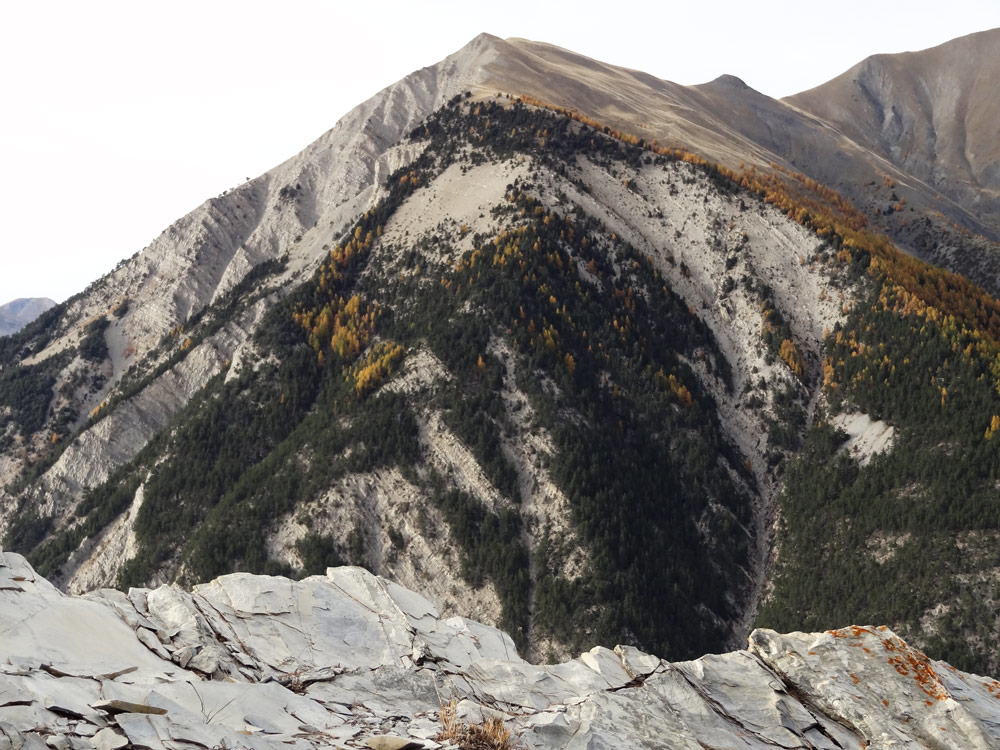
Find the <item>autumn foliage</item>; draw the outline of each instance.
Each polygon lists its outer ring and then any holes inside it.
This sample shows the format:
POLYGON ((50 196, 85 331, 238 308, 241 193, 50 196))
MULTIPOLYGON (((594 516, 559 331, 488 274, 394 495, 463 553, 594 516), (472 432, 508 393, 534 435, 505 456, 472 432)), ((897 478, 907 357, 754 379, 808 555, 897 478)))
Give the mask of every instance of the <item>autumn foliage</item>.
MULTIPOLYGON (((1000 302, 963 276, 935 267, 899 251, 888 237, 869 229, 867 218, 839 193, 800 173, 793 172, 772 161, 769 172, 751 167, 734 170, 677 147, 667 147, 606 126, 597 120, 571 109, 554 105, 533 97, 521 97, 523 103, 561 114, 627 144, 641 147, 660 156, 693 164, 750 192, 781 211, 789 218, 814 232, 838 249, 836 259, 842 265, 860 267, 882 284, 880 302, 898 314, 921 316, 942 324, 958 338, 971 338, 975 350, 986 357, 995 359, 994 376, 1000 387, 1000 302)), ((802 362, 790 343, 782 357, 797 374, 802 362)))
POLYGON ((796 345, 792 340, 786 338, 782 340, 779 351, 779 355, 789 368, 798 378, 803 379, 805 376, 805 363, 800 351, 796 345))
POLYGON ((405 354, 404 348, 392 341, 384 341, 373 347, 371 351, 358 363, 353 376, 355 391, 360 395, 364 395, 376 389, 382 382, 393 371, 395 364, 401 360, 405 354))
POLYGON ((342 358, 348 358, 357 354, 369 344, 378 310, 377 305, 369 305, 357 294, 346 300, 342 297, 338 297, 325 304, 320 310, 300 311, 293 313, 293 319, 308 332, 308 341, 316 352, 331 351, 342 358))

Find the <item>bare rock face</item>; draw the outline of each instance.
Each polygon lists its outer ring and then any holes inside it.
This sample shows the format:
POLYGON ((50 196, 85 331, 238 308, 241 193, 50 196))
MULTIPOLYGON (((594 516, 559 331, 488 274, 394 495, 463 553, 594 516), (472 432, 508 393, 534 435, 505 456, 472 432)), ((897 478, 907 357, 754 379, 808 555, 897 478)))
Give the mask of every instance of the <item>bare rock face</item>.
POLYGON ((335 126, 300 153, 257 178, 209 200, 165 230, 150 246, 122 265, 68 311, 83 321, 127 299, 132 302, 123 326, 138 357, 148 352, 170 328, 183 324, 194 313, 232 289, 256 265, 286 252, 290 257, 288 275, 313 266, 324 252, 316 228, 327 234, 330 226, 339 226, 365 208, 379 179, 387 174, 386 152, 421 120, 479 77, 479 68, 495 55, 490 39, 484 34, 436 65, 412 73, 349 112, 335 126))
POLYGON ((876 747, 994 748, 1000 746, 1000 684, 929 660, 886 629, 856 627, 814 634, 754 631, 747 650, 672 664, 629 647, 595 648, 563 664, 536 666, 521 660, 506 633, 462 618, 440 619, 434 607, 421 596, 358 568, 337 568, 302 581, 242 574, 229 575, 187 592, 174 587, 99 592, 83 598, 65 596, 34 572, 21 556, 5 552, 0 563, 0 747, 106 748, 313 747, 426 748, 459 747, 466 733, 489 722, 498 737, 510 732, 510 745, 528 748, 655 747, 839 748, 876 747))

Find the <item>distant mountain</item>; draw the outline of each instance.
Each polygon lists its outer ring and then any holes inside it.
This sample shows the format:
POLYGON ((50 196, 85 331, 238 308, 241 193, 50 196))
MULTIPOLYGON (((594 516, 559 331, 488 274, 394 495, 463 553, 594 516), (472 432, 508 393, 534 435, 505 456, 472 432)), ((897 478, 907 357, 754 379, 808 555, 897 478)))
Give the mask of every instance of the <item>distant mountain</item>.
POLYGON ((301 576, 347 561, 419 590, 443 610, 503 625, 531 660, 554 659, 600 643, 626 642, 677 659, 733 647, 758 623, 783 630, 820 630, 858 620, 881 622, 964 668, 995 672, 1000 656, 995 640, 1000 503, 1000 301, 954 269, 997 289, 999 262, 991 219, 932 189, 905 159, 893 163, 865 130, 851 136, 805 106, 767 98, 731 76, 688 88, 539 43, 481 35, 451 57, 406 77, 360 105, 299 155, 180 218, 146 249, 0 344, 0 526, 4 542, 66 590, 207 580, 232 570, 301 576))
POLYGON ((820 118, 931 189, 964 206, 978 218, 994 227, 1000 225, 1000 103, 995 84, 1000 80, 1000 29, 972 34, 920 52, 872 56, 827 83, 784 100, 785 102, 820 118))
POLYGON ((55 306, 56 302, 47 298, 20 298, 0 306, 0 335, 9 335, 15 333, 47 310, 55 306))

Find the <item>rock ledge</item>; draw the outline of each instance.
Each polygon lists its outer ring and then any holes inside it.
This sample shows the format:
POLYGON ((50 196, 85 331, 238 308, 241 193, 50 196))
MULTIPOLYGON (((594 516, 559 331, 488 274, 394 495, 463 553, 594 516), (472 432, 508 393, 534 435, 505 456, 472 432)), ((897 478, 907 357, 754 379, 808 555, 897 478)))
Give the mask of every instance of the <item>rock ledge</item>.
POLYGON ((885 628, 855 627, 815 634, 754 631, 746 650, 672 664, 629 647, 596 648, 562 665, 538 666, 522 661, 506 633, 462 618, 441 619, 427 599, 359 568, 340 568, 300 581, 244 574, 229 575, 186 592, 171 586, 122 592, 105 590, 83 597, 66 596, 36 574, 22 556, 0 552, 0 749, 110 750, 121 747, 169 748, 458 747, 453 741, 440 739, 442 706, 458 723, 475 724, 499 717, 518 745, 527 748, 841 748, 874 747, 1000 748, 1000 683, 929 660, 885 628))

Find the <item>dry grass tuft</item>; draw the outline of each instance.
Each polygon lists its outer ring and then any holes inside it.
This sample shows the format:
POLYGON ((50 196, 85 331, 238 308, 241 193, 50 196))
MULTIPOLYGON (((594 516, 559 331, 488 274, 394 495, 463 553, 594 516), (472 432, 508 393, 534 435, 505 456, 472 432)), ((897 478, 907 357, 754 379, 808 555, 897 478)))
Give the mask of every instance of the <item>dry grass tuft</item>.
POLYGON ((512 738, 511 732, 505 727, 503 721, 497 717, 492 717, 480 724, 465 724, 456 718, 456 703, 454 700, 442 706, 439 715, 443 730, 435 737, 436 742, 446 741, 457 744, 463 750, 518 750, 518 746, 512 738))

